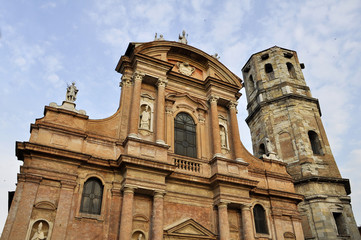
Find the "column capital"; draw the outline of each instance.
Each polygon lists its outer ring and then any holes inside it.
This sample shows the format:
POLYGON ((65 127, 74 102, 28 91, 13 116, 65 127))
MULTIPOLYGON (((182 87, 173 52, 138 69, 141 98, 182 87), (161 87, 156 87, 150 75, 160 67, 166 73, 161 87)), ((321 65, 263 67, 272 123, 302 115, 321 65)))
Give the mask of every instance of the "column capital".
POLYGON ((131 76, 127 76, 123 75, 121 78, 121 81, 119 85, 121 87, 125 86, 129 86, 132 85, 132 78, 131 76))
POLYGON ((227 208, 227 207, 229 203, 227 202, 219 202, 217 205, 218 208, 227 208))
POLYGON ((145 75, 145 73, 139 71, 135 71, 137 72, 134 72, 133 77, 134 81, 142 81, 142 80, 145 75))
POLYGON ((168 82, 168 80, 164 78, 158 78, 158 80, 156 84, 158 87, 166 87, 166 86, 168 82))
POLYGON ((250 211, 252 207, 252 204, 250 204, 246 203, 248 204, 243 204, 241 205, 241 209, 246 211, 249 210, 250 211))
POLYGON ((228 105, 227 105, 229 109, 236 109, 238 104, 238 102, 236 101, 229 101, 228 105))
POLYGON ((217 102, 219 98, 219 96, 213 94, 209 96, 208 99, 210 103, 217 103, 217 102))
POLYGON ((158 190, 154 191, 154 195, 153 193, 154 198, 163 198, 165 194, 165 191, 161 191, 158 190))
POLYGON ((134 193, 134 192, 136 188, 137 187, 131 186, 124 186, 123 188, 123 192, 126 193, 134 193))

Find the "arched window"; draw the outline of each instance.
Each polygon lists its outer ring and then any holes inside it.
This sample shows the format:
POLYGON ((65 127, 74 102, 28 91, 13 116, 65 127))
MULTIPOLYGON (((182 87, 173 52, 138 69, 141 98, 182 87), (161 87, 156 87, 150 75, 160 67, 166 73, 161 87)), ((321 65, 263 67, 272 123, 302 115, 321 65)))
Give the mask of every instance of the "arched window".
POLYGON ((85 182, 84 186, 82 196, 80 212, 85 213, 92 214, 96 214, 100 215, 101 211, 102 198, 103 190, 103 186, 100 180, 96 178, 90 178, 85 182))
POLYGON ((313 153, 314 154, 318 154, 316 155, 322 154, 322 149, 320 141, 318 136, 317 133, 311 130, 311 131, 308 132, 308 134, 312 149, 313 153))
POLYGON ((197 157, 196 146, 196 127, 194 121, 190 115, 186 113, 182 112, 177 115, 174 122, 175 145, 175 153, 178 154, 191 157, 197 157))
POLYGON ((289 62, 286 63, 289 74, 291 78, 296 78, 296 73, 293 65, 289 62))
POLYGON ((266 63, 268 64, 265 64, 265 71, 269 79, 270 80, 274 79, 274 73, 272 65, 270 63, 266 63))
POLYGON ((256 204, 253 209, 254 221, 255 223, 256 233, 268 234, 268 230, 266 216, 264 208, 261 205, 257 204, 256 204))

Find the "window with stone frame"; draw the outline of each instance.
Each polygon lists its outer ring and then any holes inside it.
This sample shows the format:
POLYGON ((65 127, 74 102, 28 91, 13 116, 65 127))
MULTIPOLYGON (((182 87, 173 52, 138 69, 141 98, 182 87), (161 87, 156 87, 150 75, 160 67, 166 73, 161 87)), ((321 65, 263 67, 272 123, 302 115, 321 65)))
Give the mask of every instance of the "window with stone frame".
POLYGON ((267 225, 266 214, 264 209, 260 204, 256 204, 253 208, 254 221, 255 223, 256 233, 267 234, 268 234, 268 229, 267 225))
POLYGON ((336 224, 337 231, 339 236, 343 236, 347 235, 347 230, 343 215, 342 214, 341 212, 333 212, 333 216, 336 224))
POLYGON ((273 80, 275 78, 273 69, 272 64, 268 63, 266 64, 265 65, 265 71, 269 79, 269 80, 273 80))
POLYGON ((83 213, 100 215, 101 214, 101 210, 103 191, 103 185, 101 181, 97 178, 93 177, 94 178, 89 178, 84 184, 81 202, 80 212, 83 213))
POLYGON ((322 154, 322 150, 321 143, 320 141, 317 133, 311 130, 308 133, 309 138, 311 146, 313 153, 313 154, 320 155, 322 154))
POLYGON ((289 74, 291 78, 296 78, 296 74, 295 69, 292 63, 288 62, 286 63, 289 74))
POLYGON ((196 126, 194 121, 192 117, 188 114, 184 112, 178 113, 174 121, 174 137, 175 153, 181 155, 191 157, 197 157, 196 144, 196 126))

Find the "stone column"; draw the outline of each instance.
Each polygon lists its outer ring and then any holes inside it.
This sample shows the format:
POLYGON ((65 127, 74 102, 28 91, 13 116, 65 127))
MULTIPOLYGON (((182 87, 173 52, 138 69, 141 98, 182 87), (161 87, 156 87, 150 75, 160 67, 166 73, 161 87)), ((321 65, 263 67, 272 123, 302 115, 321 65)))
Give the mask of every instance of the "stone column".
POLYGON ((134 188, 129 187, 125 187, 123 191, 123 196, 121 214, 120 232, 119 236, 119 240, 126 240, 131 239, 132 230, 133 214, 133 204, 134 192, 134 188))
POLYGON ((172 141, 172 134, 171 134, 173 131, 173 122, 174 120, 173 115, 173 111, 171 107, 172 106, 167 106, 165 110, 166 114, 166 129, 167 127, 166 136, 166 144, 170 145, 172 147, 169 149, 173 149, 174 147, 173 145, 174 141, 172 141))
POLYGON ((236 161, 243 162, 245 161, 241 158, 243 149, 241 148, 243 147, 240 140, 239 130, 238 126, 237 115, 237 110, 236 108, 238 103, 234 101, 230 101, 228 105, 229 110, 230 114, 230 120, 232 133, 231 133, 233 145, 234 152, 236 160, 236 161))
POLYGON ((69 221, 69 216, 72 209, 72 204, 74 189, 77 183, 73 182, 61 182, 61 187, 58 206, 54 225, 54 229, 51 238, 54 239, 67 239, 67 228, 69 221))
POLYGON ((120 86, 122 89, 121 93, 120 106, 121 110, 122 108, 121 119, 121 126, 119 129, 119 135, 123 138, 127 137, 128 131, 129 115, 130 113, 131 101, 128 100, 131 99, 132 81, 132 80, 131 76, 129 76, 123 75, 121 79, 120 86))
POLYGON ((129 135, 127 136, 139 138, 138 137, 139 116, 140 101, 141 95, 140 97, 141 91, 141 86, 142 80, 144 76, 144 73, 136 72, 135 72, 133 76, 134 83, 132 101, 130 114, 129 123, 129 135))
POLYGON ((212 129, 213 147, 213 152, 214 156, 219 156, 222 154, 221 153, 220 132, 219 127, 218 113, 217 104, 219 97, 214 95, 211 95, 209 98, 210 103, 211 107, 211 125, 212 129))
POLYGON ((254 236, 253 223, 252 225, 253 219, 252 221, 251 206, 249 205, 242 205, 242 223, 244 236, 244 240, 254 240, 254 236))
POLYGON ((158 79, 157 85, 158 87, 157 106, 157 110, 156 117, 157 115, 156 136, 156 143, 165 144, 164 126, 165 120, 165 88, 167 81, 166 79, 158 79))
POLYGON ((222 202, 218 204, 218 205, 219 229, 220 240, 229 240, 229 223, 228 214, 227 203, 222 202))
POLYGON ((155 192, 153 200, 153 205, 152 224, 152 240, 163 240, 163 205, 164 193, 160 192, 155 192))

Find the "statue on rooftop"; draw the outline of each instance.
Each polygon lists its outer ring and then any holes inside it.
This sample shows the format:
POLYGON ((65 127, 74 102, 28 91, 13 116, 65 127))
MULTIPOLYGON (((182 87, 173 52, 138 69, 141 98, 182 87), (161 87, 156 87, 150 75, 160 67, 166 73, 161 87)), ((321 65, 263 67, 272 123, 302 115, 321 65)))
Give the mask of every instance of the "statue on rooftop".
POLYGON ((188 33, 187 35, 184 29, 182 32, 182 36, 180 35, 179 34, 179 38, 178 42, 185 44, 189 43, 187 42, 187 38, 185 37, 188 37, 188 33))
POLYGON ((71 83, 73 84, 67 86, 66 101, 73 102, 76 100, 76 97, 78 90, 75 85, 75 82, 71 83))
POLYGON ((157 33, 155 33, 155 36, 154 41, 163 41, 164 39, 163 34, 160 34, 159 38, 157 38, 157 33))

